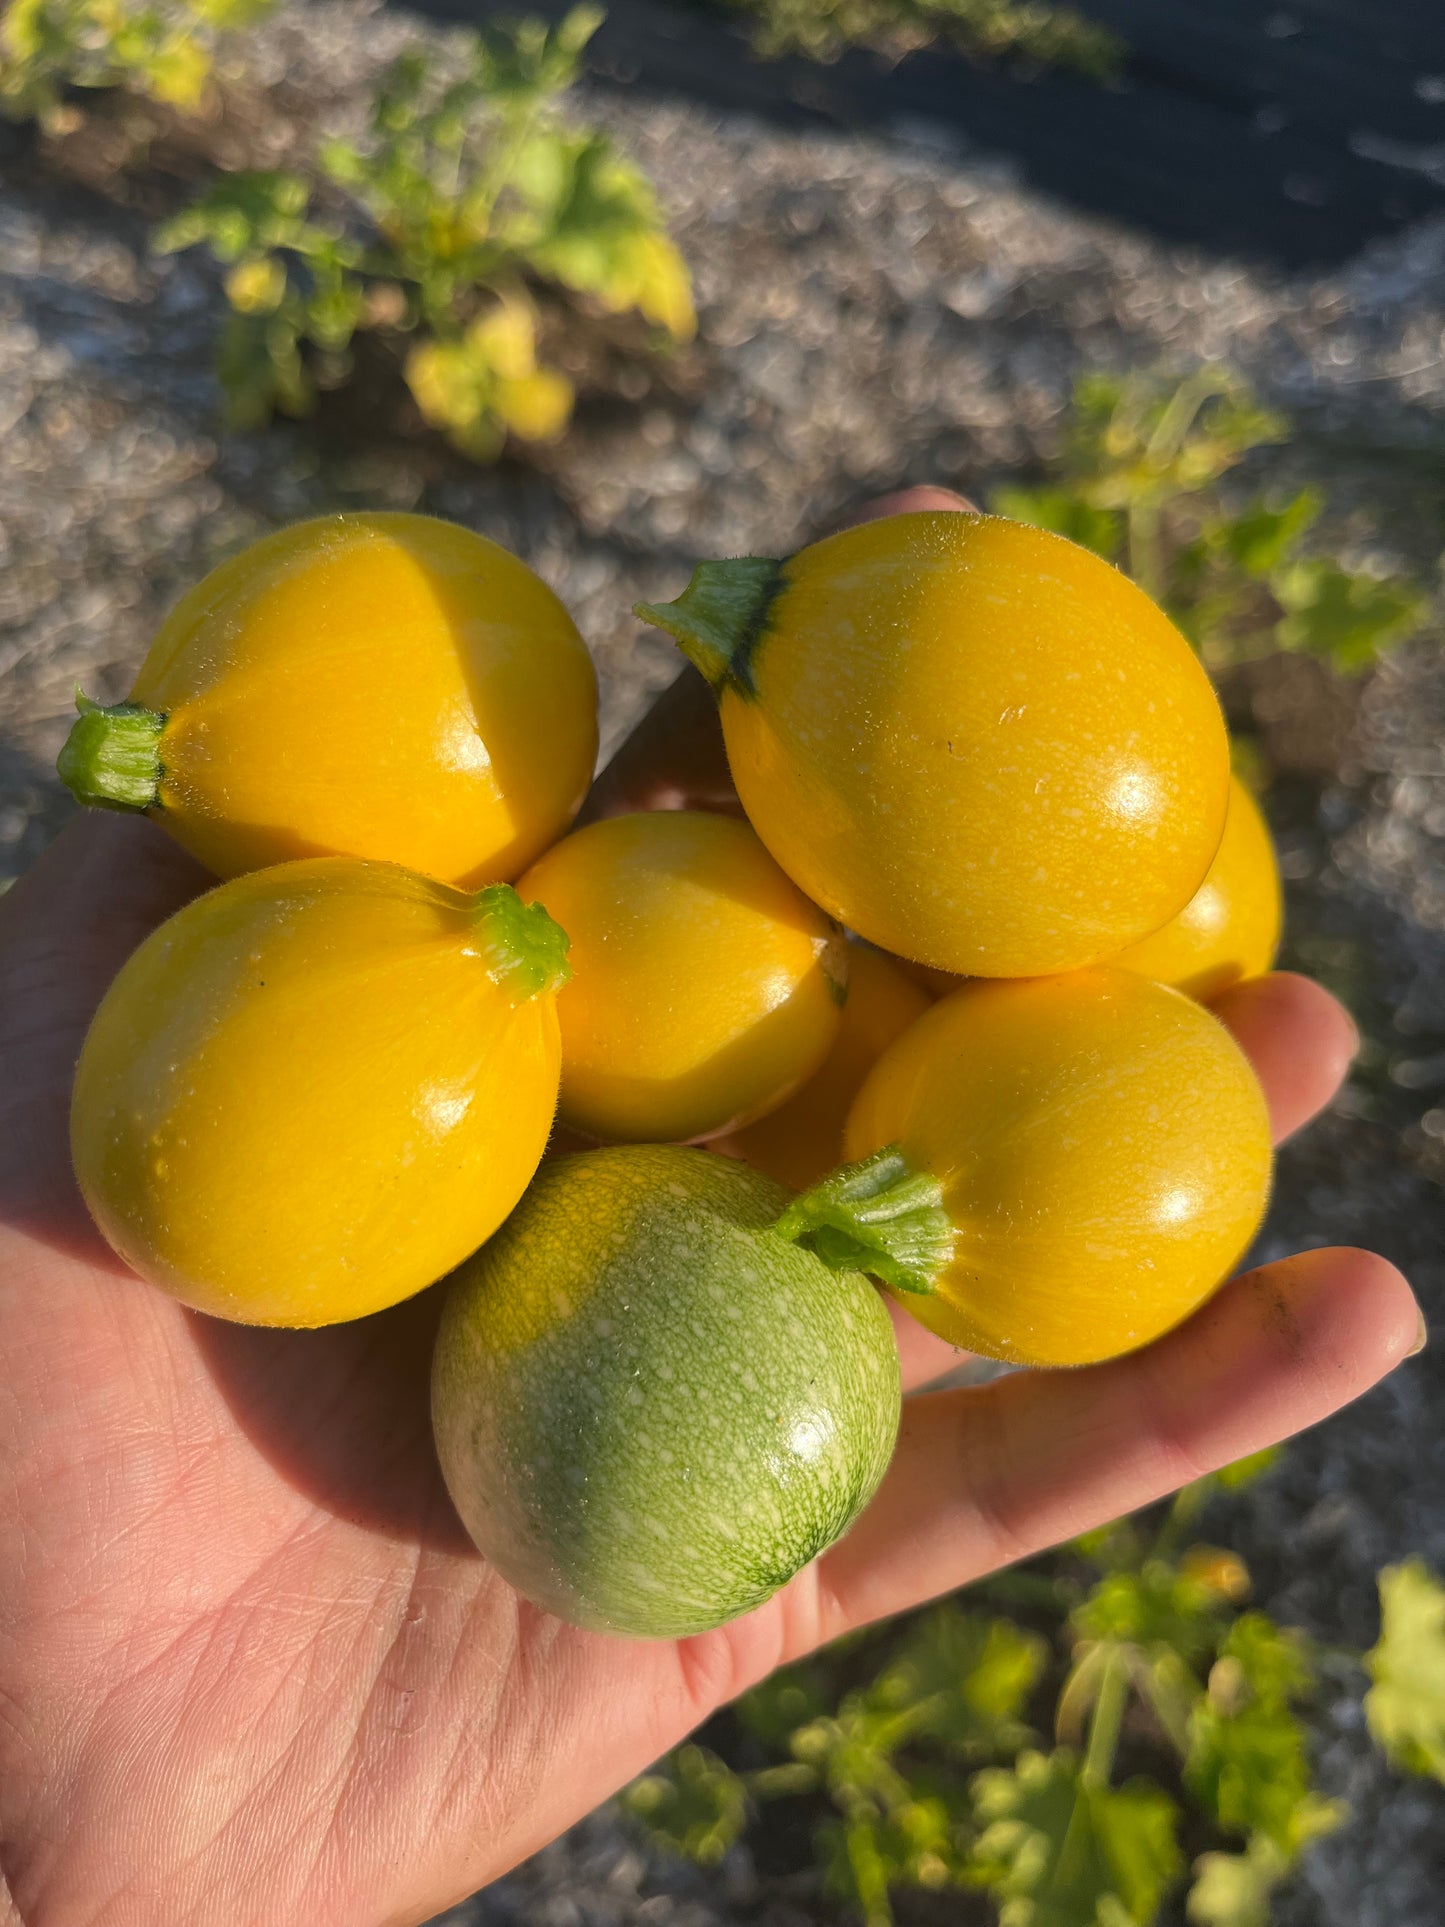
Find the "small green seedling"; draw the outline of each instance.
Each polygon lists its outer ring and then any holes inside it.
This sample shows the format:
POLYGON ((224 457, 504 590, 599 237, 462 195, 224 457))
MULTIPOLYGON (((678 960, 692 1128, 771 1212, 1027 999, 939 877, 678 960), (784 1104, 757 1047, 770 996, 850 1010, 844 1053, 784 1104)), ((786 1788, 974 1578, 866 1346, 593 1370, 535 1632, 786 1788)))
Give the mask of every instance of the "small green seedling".
POLYGON ((232 175, 164 226, 156 242, 163 252, 204 244, 225 267, 230 314, 218 362, 233 424, 259 427, 275 412, 305 415, 319 390, 347 382, 358 331, 375 329, 396 347, 416 406, 460 450, 481 461, 496 456, 509 434, 525 442, 550 442, 566 428, 575 398, 569 379, 542 359, 534 286, 545 284, 605 313, 637 312, 667 341, 685 341, 695 329, 688 271, 664 228, 652 186, 603 134, 563 118, 562 103, 602 14, 579 6, 553 29, 535 20, 501 24, 468 36, 461 71, 443 74, 431 53, 413 49, 392 64, 376 97, 366 140, 325 143, 318 159, 332 191, 324 200, 300 174, 284 172, 232 175))
POLYGON ((252 23, 272 10, 277 0, 105 0, 11 0, 0 24, 0 111, 14 119, 35 119, 48 128, 64 124, 69 90, 121 88, 186 112, 202 104, 211 78, 215 43, 220 36, 252 23))
POLYGON ((1288 439, 1288 423, 1260 406, 1237 374, 1215 363, 1178 382, 1150 376, 1086 376, 1076 384, 1072 418, 1062 454, 1049 480, 1036 487, 1010 486, 994 491, 992 508, 1067 536, 1120 566, 1166 609, 1214 671, 1283 650, 1310 653, 1341 673, 1357 672, 1424 626, 1429 602, 1421 587, 1404 577, 1351 568, 1307 543, 1326 503, 1313 488, 1241 499, 1220 484, 1255 449, 1288 439))

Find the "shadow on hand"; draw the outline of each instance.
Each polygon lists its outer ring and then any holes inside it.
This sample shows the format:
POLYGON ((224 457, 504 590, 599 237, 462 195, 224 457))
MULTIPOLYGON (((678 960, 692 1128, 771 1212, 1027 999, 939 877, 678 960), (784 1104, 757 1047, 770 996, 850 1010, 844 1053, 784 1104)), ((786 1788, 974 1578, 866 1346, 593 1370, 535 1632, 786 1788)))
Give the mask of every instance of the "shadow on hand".
POLYGON ((431 1353, 445 1289, 439 1285, 398 1306, 353 1323, 304 1332, 233 1325, 197 1313, 188 1317, 198 1356, 248 1440, 288 1484, 322 1509, 364 1530, 456 1556, 478 1558, 447 1496, 432 1442, 429 1395, 431 1353))
POLYGON ((115 975, 138 945, 167 917, 216 881, 154 825, 139 817, 92 810, 69 824, 0 905, 0 1218, 64 1255, 120 1277, 130 1275, 96 1234, 77 1191, 69 1160, 69 1107, 75 1066, 90 1020, 115 975))

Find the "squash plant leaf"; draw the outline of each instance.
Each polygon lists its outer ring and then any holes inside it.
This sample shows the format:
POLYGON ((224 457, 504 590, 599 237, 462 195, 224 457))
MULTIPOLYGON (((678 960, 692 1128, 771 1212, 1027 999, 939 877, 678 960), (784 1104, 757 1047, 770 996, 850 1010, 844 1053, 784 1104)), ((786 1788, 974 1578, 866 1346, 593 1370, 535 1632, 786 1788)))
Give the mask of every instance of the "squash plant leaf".
POLYGON ((1288 1865, 1309 1840, 1339 1824, 1344 1809, 1312 1794, 1306 1731, 1292 1708, 1312 1690, 1314 1678, 1307 1642, 1256 1612, 1235 1620, 1222 1642, 1205 1694, 1192 1713, 1184 1775, 1186 1786, 1226 1834, 1256 1836, 1269 1842, 1288 1865))
POLYGON ((1359 671, 1384 650, 1418 630, 1424 620, 1425 598, 1410 584, 1347 571, 1328 558, 1300 558, 1275 571, 1270 584, 1284 613, 1275 632, 1281 648, 1312 652, 1343 672, 1359 671))
POLYGON ((1149 1649, 1170 1648, 1191 1662, 1212 1650, 1219 1635, 1225 1603, 1217 1589, 1164 1560, 1150 1559, 1137 1571, 1124 1570, 1107 1573, 1073 1612, 1070 1623, 1077 1634, 1086 1639, 1130 1642, 1149 1649))
POLYGON ((950 1604, 935 1609, 913 1626, 892 1662, 868 1688, 868 1702, 879 1710, 915 1708, 910 1733, 932 1737, 953 1754, 976 1758, 1016 1750, 1033 1737, 1020 1718, 1047 1660, 1046 1643, 1007 1620, 965 1613, 950 1604))
POLYGON ((1371 1732, 1395 1766, 1445 1782, 1445 1588, 1421 1561, 1413 1560, 1381 1571, 1379 1581, 1382 1618, 1382 1636, 1363 1662, 1374 1684, 1365 1696, 1364 1709, 1371 1732))
POLYGON ((1269 1927, 1273 1892, 1288 1870, 1288 1862, 1277 1846, 1265 1836, 1254 1836, 1243 1853, 1207 1852, 1195 1862, 1195 1878, 1186 1902, 1186 1915, 1193 1927, 1269 1927))
POLYGON ((748 1814, 743 1782, 721 1759, 703 1747, 691 1743, 674 1751, 662 1768, 635 1781, 622 1796, 625 1807, 645 1823, 658 1843, 703 1865, 715 1865, 743 1831, 748 1814))
POLYGON ((576 125, 562 105, 601 13, 582 5, 553 27, 538 19, 502 22, 466 36, 447 64, 419 45, 393 60, 373 101, 369 127, 358 140, 321 141, 316 161, 331 190, 317 209, 308 179, 282 171, 230 175, 162 227, 155 244, 164 253, 204 244, 224 267, 232 320, 218 366, 233 421, 259 427, 274 410, 304 414, 320 389, 338 387, 351 376, 353 336, 375 330, 403 374, 422 417, 474 460, 491 460, 508 442, 547 443, 564 432, 576 399, 570 379, 543 359, 531 289, 540 282, 582 298, 582 314, 634 312, 675 342, 690 339, 696 327, 688 269, 666 231, 652 184, 598 131, 576 125))
POLYGON ((1012 1769, 987 1769, 972 1778, 975 1817, 980 1829, 969 1866, 969 1881, 990 1891, 1000 1903, 1000 1927, 1149 1927, 1168 1888, 1184 1870, 1177 1839, 1177 1809, 1164 1791, 1147 1781, 1132 1781, 1117 1789, 1088 1782, 1073 1751, 1061 1748, 1050 1755, 1023 1752, 1012 1769))

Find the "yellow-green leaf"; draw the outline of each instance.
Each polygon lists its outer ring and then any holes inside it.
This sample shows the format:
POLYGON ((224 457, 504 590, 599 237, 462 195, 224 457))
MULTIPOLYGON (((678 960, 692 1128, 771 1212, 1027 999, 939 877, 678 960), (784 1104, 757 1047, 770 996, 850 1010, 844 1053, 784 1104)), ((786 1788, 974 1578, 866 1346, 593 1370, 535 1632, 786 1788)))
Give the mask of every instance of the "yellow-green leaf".
POLYGON ((1445 1588, 1420 1559, 1384 1569, 1378 1580, 1382 1614, 1381 1638, 1364 1660, 1374 1684, 1365 1696, 1364 1709, 1372 1733, 1395 1766, 1445 1782, 1445 1588))
POLYGON ((486 363, 499 377, 514 382, 524 382, 536 368, 535 323, 531 309, 523 300, 503 299, 490 308, 467 328, 467 340, 477 359, 486 363))
POLYGON ((1000 1927, 1149 1927, 1165 1894, 1184 1869, 1176 1838, 1178 1810, 1161 1788, 1141 1779, 1116 1788, 1091 1784, 1083 1778, 1075 1754, 1062 1747, 1049 1756, 1025 1751, 1012 1769, 990 1769, 975 1775, 971 1784, 979 1832, 968 1871, 971 1881, 990 1890, 1000 1902, 1000 1927))
POLYGON ((231 306, 240 313, 256 315, 272 312, 278 307, 286 292, 287 279, 284 265, 273 256, 240 262, 225 276, 224 289, 231 306))
POLYGON ((499 378, 496 385, 494 406, 499 417, 519 439, 532 442, 546 442, 556 439, 566 427, 571 415, 574 399, 572 384, 557 371, 542 368, 518 379, 499 378))
POLYGON ((1193 1927, 1269 1927, 1272 1893, 1289 1868, 1285 1855, 1265 1836, 1254 1836, 1243 1854, 1212 1852, 1201 1855, 1194 1865, 1195 1880, 1187 1898, 1186 1914, 1193 1927))

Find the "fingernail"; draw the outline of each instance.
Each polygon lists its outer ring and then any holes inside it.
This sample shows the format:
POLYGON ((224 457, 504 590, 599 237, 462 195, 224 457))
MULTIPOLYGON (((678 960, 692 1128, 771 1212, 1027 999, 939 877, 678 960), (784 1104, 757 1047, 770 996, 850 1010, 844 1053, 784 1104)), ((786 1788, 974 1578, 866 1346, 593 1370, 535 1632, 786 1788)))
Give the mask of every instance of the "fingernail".
POLYGON ((916 496, 928 498, 928 506, 937 511, 955 510, 959 512, 976 515, 980 512, 977 504, 970 498, 955 490, 939 485, 922 485, 903 492, 905 496, 916 496))
POLYGON ((981 512, 977 505, 964 495, 940 485, 922 484, 891 492, 865 504, 838 524, 839 529, 853 528, 873 520, 905 512, 916 512, 922 509, 937 511, 953 510, 976 515, 981 512))
POLYGON ((1418 1317, 1417 1335, 1415 1340, 1406 1357, 1414 1357, 1424 1350, 1428 1341, 1428 1329, 1423 1312, 1419 1312, 1418 1317))

